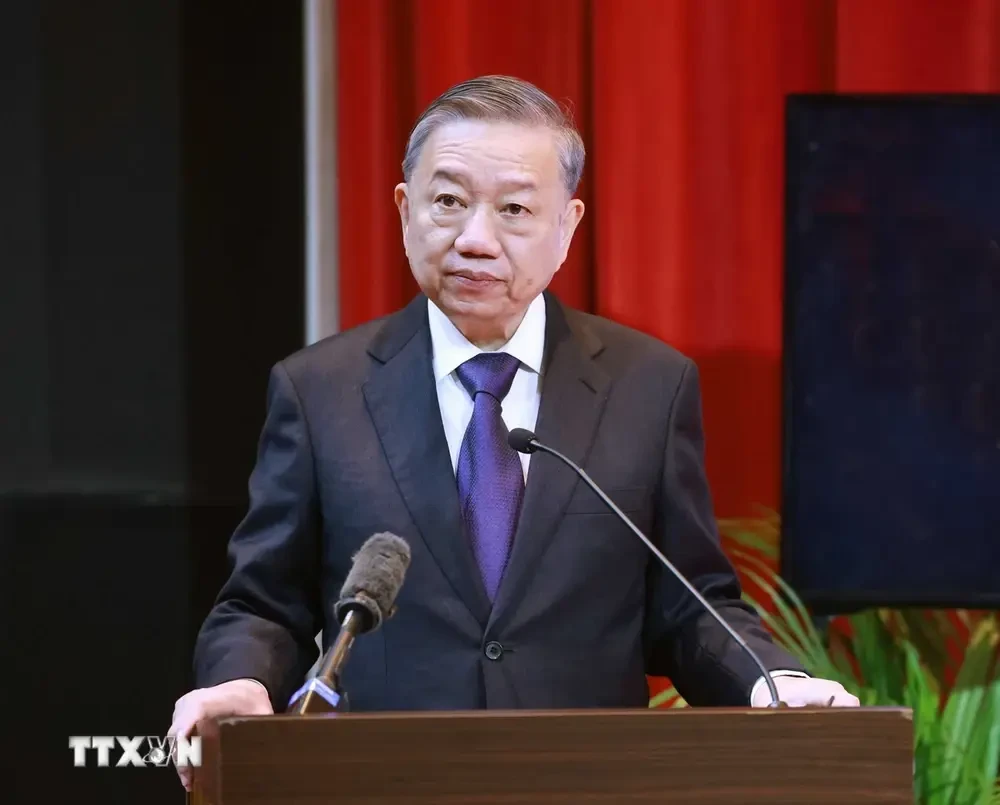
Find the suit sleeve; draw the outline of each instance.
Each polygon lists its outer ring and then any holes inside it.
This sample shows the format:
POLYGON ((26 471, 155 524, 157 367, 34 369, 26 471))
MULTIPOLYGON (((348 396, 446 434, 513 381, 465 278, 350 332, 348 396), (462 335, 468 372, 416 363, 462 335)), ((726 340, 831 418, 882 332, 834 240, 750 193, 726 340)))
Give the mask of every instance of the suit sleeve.
MULTIPOLYGON (((660 549, 748 643, 768 669, 802 670, 800 664, 773 643, 752 607, 741 601, 741 586, 734 569, 721 549, 711 497, 706 477, 700 391, 697 368, 689 360, 683 371, 670 411, 655 529, 660 549)), ((753 684, 761 677, 759 669, 713 618, 667 570, 654 560, 650 567, 646 632, 647 667, 650 674, 668 676, 684 699, 691 705, 747 706, 753 684)))
POLYGON ((195 646, 194 671, 197 686, 207 687, 238 678, 254 678, 266 686, 275 711, 282 711, 318 655, 315 638, 322 625, 320 603, 320 523, 313 456, 308 428, 297 393, 286 369, 277 363, 269 378, 267 415, 259 443, 256 463, 249 481, 249 511, 230 539, 228 553, 231 573, 201 629, 195 646))

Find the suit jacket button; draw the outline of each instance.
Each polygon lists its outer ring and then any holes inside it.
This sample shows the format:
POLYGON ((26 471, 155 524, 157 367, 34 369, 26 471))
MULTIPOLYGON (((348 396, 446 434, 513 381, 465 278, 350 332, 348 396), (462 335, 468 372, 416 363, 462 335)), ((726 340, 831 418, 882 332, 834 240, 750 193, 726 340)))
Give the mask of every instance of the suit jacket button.
POLYGON ((499 660, 503 653, 503 647, 499 642, 491 641, 485 647, 485 654, 487 658, 494 661, 499 660))

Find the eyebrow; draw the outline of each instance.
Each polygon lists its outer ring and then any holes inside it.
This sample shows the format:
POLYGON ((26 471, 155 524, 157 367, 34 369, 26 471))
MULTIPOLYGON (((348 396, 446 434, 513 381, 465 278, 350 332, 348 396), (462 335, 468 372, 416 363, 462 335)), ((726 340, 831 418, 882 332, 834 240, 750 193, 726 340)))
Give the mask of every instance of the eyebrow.
MULTIPOLYGON (((505 191, 516 190, 528 190, 533 191, 538 189, 536 182, 530 178, 522 178, 512 177, 505 180, 501 177, 499 183, 505 191)), ((452 171, 447 169, 439 168, 434 173, 431 178, 431 182, 439 180, 444 180, 461 186, 466 187, 468 182, 468 178, 465 174, 452 171)))
POLYGON ((455 184, 464 185, 466 181, 466 177, 464 175, 444 169, 437 169, 431 177, 431 181, 444 180, 455 184))
POLYGON ((524 190, 537 190, 538 186, 534 180, 529 178, 511 178, 509 179, 500 181, 501 186, 505 189, 524 190))

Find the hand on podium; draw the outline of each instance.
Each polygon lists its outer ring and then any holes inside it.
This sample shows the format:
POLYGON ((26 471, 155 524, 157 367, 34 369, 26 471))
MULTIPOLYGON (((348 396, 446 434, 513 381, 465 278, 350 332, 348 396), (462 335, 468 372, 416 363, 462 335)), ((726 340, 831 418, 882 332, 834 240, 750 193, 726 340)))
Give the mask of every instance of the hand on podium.
MULTIPOLYGON (((234 716, 271 715, 273 710, 266 688, 254 679, 236 679, 212 687, 196 689, 182 696, 175 704, 172 723, 167 736, 189 737, 199 721, 204 719, 234 716)), ((186 790, 190 792, 192 783, 192 772, 190 767, 177 767, 178 774, 186 790)))
MULTIPOLYGON (((860 704, 859 699, 846 691, 841 684, 830 680, 809 677, 781 676, 775 675, 774 681, 781 700, 791 707, 819 706, 856 707, 860 704)), ((753 694, 751 703, 752 707, 767 707, 771 700, 767 688, 761 684, 753 694)))

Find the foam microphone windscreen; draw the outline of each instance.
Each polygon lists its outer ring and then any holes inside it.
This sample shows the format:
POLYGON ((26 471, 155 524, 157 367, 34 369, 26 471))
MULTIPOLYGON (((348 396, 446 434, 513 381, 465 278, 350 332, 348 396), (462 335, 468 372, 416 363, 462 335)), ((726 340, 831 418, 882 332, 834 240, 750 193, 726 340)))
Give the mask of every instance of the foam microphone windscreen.
POLYGON ((537 448, 534 444, 536 437, 534 433, 526 429, 520 428, 515 428, 508 433, 508 443, 510 447, 520 453, 524 453, 529 454, 535 452, 537 448))
POLYGON ((396 535, 387 532, 373 535, 362 546, 353 558, 353 565, 342 588, 340 600, 335 604, 334 614, 341 623, 350 609, 362 608, 367 616, 366 631, 377 629, 385 618, 391 616, 396 598, 402 586, 412 556, 408 543, 396 535))

